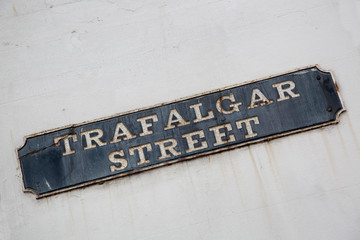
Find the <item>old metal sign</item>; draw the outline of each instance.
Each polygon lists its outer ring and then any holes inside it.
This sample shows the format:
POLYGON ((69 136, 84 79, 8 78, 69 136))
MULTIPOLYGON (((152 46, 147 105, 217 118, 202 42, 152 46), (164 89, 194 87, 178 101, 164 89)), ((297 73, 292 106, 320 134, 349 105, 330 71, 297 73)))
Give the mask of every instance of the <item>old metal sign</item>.
POLYGON ((233 148, 338 122, 338 117, 343 108, 335 83, 330 73, 322 71, 316 66, 288 73, 221 89, 171 102, 118 115, 91 122, 87 122, 28 136, 24 145, 18 152, 25 190, 35 193, 38 198, 94 183, 146 170, 184 160, 233 148))

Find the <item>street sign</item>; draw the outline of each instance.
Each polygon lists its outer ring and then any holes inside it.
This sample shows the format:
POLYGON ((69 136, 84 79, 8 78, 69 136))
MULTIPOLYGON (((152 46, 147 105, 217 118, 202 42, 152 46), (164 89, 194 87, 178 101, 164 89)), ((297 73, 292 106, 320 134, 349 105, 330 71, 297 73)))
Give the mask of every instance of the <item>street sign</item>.
POLYGON ((123 176, 182 161, 298 132, 337 123, 339 114, 344 111, 336 85, 330 73, 321 71, 316 65, 284 74, 220 89, 190 97, 85 123, 77 124, 28 136, 23 147, 18 150, 25 191, 33 192, 38 198, 123 176))

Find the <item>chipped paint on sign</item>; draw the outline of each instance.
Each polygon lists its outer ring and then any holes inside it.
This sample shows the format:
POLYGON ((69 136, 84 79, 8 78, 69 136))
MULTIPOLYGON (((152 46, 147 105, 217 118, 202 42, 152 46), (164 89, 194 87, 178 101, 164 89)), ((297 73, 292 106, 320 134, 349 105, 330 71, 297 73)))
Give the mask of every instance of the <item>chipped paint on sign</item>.
POLYGON ((33 192, 38 198, 99 182, 192 158, 206 155, 281 136, 327 125, 338 122, 338 116, 344 109, 334 81, 330 73, 322 71, 316 65, 284 74, 221 89, 174 101, 97 120, 48 131, 27 137, 24 146, 17 150, 23 177, 25 191, 33 192))

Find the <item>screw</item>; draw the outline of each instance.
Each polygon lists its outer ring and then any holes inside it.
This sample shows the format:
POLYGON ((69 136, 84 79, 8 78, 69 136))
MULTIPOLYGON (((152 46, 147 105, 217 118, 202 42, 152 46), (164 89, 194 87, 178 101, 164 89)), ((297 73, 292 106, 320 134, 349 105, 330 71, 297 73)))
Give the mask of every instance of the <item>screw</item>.
POLYGON ((332 112, 332 108, 330 107, 328 107, 327 110, 328 112, 332 112))
POLYGON ((316 78, 318 80, 322 79, 320 78, 322 77, 318 75, 316 78))

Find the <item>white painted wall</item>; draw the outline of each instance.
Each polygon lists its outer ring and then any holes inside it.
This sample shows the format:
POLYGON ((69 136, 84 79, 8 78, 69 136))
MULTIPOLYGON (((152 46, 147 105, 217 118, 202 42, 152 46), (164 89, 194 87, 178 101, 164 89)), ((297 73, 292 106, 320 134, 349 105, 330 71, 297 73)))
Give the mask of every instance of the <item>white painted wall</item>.
POLYGON ((0 227, 0 239, 263 239, 326 239, 357 240, 360 236, 360 1, 352 0, 255 0, 251 1, 239 0, 182 0, 96 1, 72 0, 0 0, 0 7, 0 227), (183 97, 291 70, 313 64, 332 71, 338 83, 347 112, 341 115, 339 124, 185 162, 38 200, 31 194, 22 193, 22 182, 14 149, 23 144, 23 136, 41 131, 94 119, 183 97))

